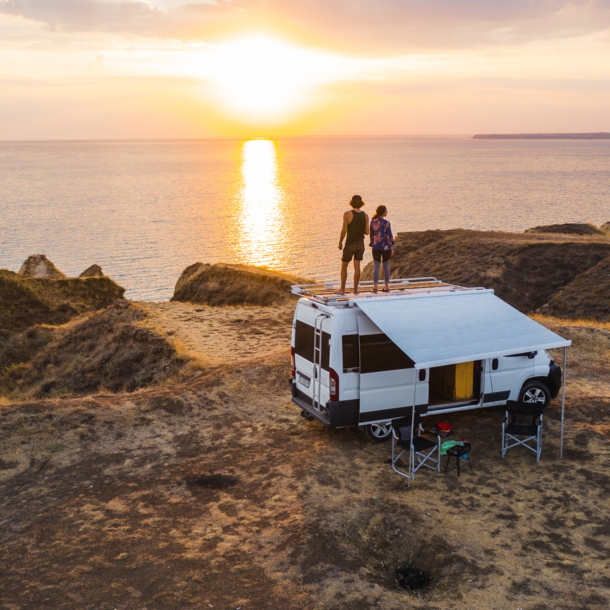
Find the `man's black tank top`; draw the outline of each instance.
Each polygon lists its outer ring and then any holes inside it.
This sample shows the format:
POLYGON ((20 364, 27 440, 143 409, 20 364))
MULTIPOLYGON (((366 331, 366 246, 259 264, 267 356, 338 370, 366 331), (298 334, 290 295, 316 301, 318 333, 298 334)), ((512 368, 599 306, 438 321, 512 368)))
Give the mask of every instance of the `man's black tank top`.
POLYGON ((364 239, 365 232, 366 214, 360 211, 352 210, 353 217, 351 222, 348 225, 346 241, 346 245, 351 242, 360 241, 364 239))

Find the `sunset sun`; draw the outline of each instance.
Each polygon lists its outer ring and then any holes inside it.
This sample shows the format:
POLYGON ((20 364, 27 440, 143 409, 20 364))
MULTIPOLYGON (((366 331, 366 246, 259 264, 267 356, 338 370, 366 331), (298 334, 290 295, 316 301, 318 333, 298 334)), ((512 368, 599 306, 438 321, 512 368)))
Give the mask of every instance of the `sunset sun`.
POLYGON ((203 76, 211 83, 220 103, 228 112, 246 120, 280 121, 314 102, 314 88, 338 72, 338 58, 321 52, 294 46, 280 39, 262 33, 219 44, 208 54, 203 76))

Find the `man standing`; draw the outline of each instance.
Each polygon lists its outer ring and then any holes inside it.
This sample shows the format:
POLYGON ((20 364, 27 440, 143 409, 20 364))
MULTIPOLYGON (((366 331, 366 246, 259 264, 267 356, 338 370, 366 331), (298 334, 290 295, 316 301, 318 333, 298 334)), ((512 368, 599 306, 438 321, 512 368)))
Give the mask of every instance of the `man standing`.
POLYGON ((347 273, 349 262, 354 258, 354 283, 353 294, 357 296, 361 270, 360 268, 364 253, 364 236, 369 234, 369 220, 367 214, 360 210, 364 203, 360 195, 354 195, 350 202, 351 210, 346 212, 343 216, 343 224, 340 236, 339 249, 343 251, 340 276, 341 282, 341 289, 335 292, 340 295, 344 295, 347 278, 347 273), (346 238, 345 245, 343 249, 343 239, 346 238))

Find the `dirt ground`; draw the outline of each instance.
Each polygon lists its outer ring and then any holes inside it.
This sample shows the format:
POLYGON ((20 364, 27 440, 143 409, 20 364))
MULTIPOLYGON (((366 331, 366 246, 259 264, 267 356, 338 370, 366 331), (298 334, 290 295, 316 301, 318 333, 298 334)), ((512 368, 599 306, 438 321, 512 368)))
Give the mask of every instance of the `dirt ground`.
POLYGON ((218 367, 175 385, 153 390, 2 406, 0 418, 0 608, 150 609, 280 609, 293 610, 446 609, 515 609, 532 610, 607 608, 610 604, 610 525, 607 517, 610 507, 610 383, 610 325, 543 320, 555 331, 574 340, 569 356, 564 460, 559 460, 559 402, 555 400, 546 414, 542 460, 519 448, 500 458, 501 409, 486 409, 446 417, 472 445, 472 466, 457 477, 454 462, 447 472, 419 471, 411 488, 389 468, 390 445, 370 445, 356 429, 330 430, 302 418, 288 395, 287 311, 240 308, 214 309, 174 303, 148 306, 168 332, 174 332, 192 350, 217 361, 218 367), (397 587, 393 571, 406 563, 430 572, 432 579, 427 588, 411 595, 397 587))
POLYGON ((226 364, 282 349, 288 349, 295 304, 290 302, 286 305, 270 307, 214 307, 177 302, 140 303, 148 316, 149 325, 159 327, 163 332, 176 337, 192 353, 197 357, 212 364, 226 364))

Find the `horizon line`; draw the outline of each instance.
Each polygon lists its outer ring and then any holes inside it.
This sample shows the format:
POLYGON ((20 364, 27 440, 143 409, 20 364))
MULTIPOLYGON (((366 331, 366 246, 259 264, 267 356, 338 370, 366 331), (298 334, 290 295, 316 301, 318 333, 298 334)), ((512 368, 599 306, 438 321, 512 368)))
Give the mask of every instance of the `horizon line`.
POLYGON ((228 140, 282 139, 297 138, 400 138, 408 137, 415 138, 419 137, 423 138, 446 137, 463 137, 470 138, 476 134, 395 134, 341 135, 314 135, 310 134, 296 135, 273 135, 231 136, 215 136, 195 137, 191 138, 185 137, 153 138, 58 138, 40 139, 36 138, 28 139, 0 139, 0 143, 35 143, 74 142, 154 142, 187 141, 217 140, 221 139, 228 140))

